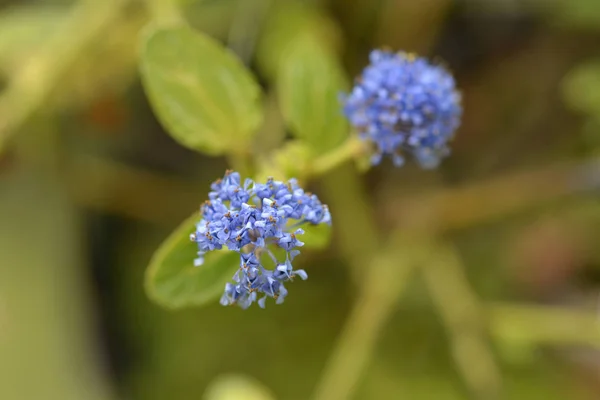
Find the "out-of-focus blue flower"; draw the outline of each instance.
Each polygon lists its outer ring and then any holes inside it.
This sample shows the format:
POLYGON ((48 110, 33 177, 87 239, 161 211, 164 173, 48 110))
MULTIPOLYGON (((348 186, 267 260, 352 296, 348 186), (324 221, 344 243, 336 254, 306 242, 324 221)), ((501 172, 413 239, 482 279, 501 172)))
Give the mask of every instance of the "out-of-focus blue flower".
POLYGON ((435 168, 449 152, 448 144, 459 125, 462 112, 461 98, 451 74, 441 66, 431 64, 425 59, 401 52, 397 53, 379 50, 373 50, 370 55, 370 64, 364 70, 350 94, 343 97, 344 113, 350 122, 358 131, 361 138, 374 144, 376 148, 376 152, 372 159, 372 164, 380 164, 383 155, 391 155, 394 165, 399 166, 404 164, 404 155, 411 154, 423 168, 435 168))
POLYGON ((287 294, 284 283, 298 277, 304 280, 308 277, 304 270, 293 270, 292 261, 300 252, 296 249, 304 245, 297 237, 305 233, 300 227, 305 224, 331 223, 331 217, 327 206, 322 204, 315 195, 304 192, 293 178, 286 183, 270 179, 264 184, 258 184, 247 178, 242 187, 239 172, 227 171, 223 179, 218 180, 212 184, 209 199, 201 208, 202 220, 196 225, 196 231, 190 235, 191 240, 197 243, 199 250, 195 265, 202 266, 204 253, 225 247, 240 254, 240 267, 233 277, 233 282, 227 283, 220 301, 223 306, 236 304, 243 308, 247 308, 255 301, 264 308, 267 297, 275 298, 277 305, 283 302, 287 294), (279 261, 270 249, 278 247, 285 251, 285 260, 279 261), (272 264, 271 268, 266 267, 264 263, 272 264))

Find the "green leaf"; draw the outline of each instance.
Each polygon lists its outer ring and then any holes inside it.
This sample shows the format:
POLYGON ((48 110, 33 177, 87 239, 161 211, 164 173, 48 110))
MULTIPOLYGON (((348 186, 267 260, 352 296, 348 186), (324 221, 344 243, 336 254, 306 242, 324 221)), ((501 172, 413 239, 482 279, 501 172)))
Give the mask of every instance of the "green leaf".
POLYGON ((289 46, 299 35, 310 35, 319 42, 321 46, 335 53, 339 49, 342 35, 337 25, 327 16, 320 13, 318 9, 307 4, 294 1, 285 2, 276 2, 273 6, 261 31, 261 35, 257 45, 257 65, 262 74, 269 78, 274 78, 278 73, 280 65, 289 46))
POLYGON ((141 70, 143 83, 156 114, 167 131, 181 144, 192 149, 213 155, 218 155, 226 153, 245 152, 254 134, 262 119, 261 99, 261 91, 253 76, 232 53, 210 37, 186 27, 153 29, 144 37, 141 53, 141 70))
POLYGON ((327 248, 330 242, 332 234, 332 230, 331 226, 327 224, 322 223, 320 224, 305 224, 301 227, 305 232, 300 238, 301 241, 305 243, 304 247, 314 249, 323 249, 327 248))
POLYGON ((204 264, 198 267, 194 267, 194 260, 197 256, 197 245, 189 240, 189 235, 195 231, 195 225, 199 220, 200 216, 196 213, 191 217, 187 219, 165 240, 154 254, 147 270, 145 286, 148 294, 154 301, 168 308, 180 308, 190 306, 201 306, 216 300, 221 294, 226 283, 230 281, 239 265, 239 256, 236 252, 225 251, 214 251, 206 254, 204 264))
POLYGON ((285 119, 293 134, 309 145, 317 155, 336 147, 348 136, 348 125, 342 114, 339 96, 347 87, 343 71, 335 55, 328 51, 310 36, 302 36, 297 38, 290 46, 283 59, 277 80, 279 92, 281 109, 285 119))

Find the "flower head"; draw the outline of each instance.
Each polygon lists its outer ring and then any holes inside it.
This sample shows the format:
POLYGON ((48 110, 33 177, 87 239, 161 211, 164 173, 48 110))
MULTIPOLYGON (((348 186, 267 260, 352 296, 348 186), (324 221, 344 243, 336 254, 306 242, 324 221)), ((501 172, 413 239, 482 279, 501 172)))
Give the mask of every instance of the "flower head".
POLYGON ((322 204, 315 195, 304 192, 293 178, 286 183, 270 179, 264 184, 258 184, 247 178, 242 187, 239 172, 227 171, 224 178, 212 184, 209 199, 201 208, 202 217, 190 239, 197 243, 199 251, 195 264, 199 266, 203 264, 203 257, 206 252, 225 247, 240 254, 240 268, 226 286, 220 302, 224 305, 236 304, 243 308, 247 308, 255 301, 264 308, 267 297, 275 298, 277 304, 282 304, 288 292, 283 283, 299 277, 303 280, 308 279, 305 270, 293 270, 292 261, 299 253, 297 249, 305 244, 298 238, 305 232, 300 228, 303 224, 332 223, 327 206, 322 204), (278 260, 272 250, 276 246, 285 252, 285 260, 278 260))
POLYGON ((403 53, 394 53, 375 49, 370 55, 370 65, 366 67, 349 95, 344 98, 344 113, 363 139, 372 142, 376 148, 376 152, 372 159, 373 164, 379 164, 383 155, 390 155, 395 165, 400 167, 404 162, 404 154, 411 154, 423 168, 434 168, 440 163, 441 159, 449 154, 448 144, 459 125, 462 111, 460 94, 457 90, 452 75, 443 67, 430 64, 426 59, 403 53))

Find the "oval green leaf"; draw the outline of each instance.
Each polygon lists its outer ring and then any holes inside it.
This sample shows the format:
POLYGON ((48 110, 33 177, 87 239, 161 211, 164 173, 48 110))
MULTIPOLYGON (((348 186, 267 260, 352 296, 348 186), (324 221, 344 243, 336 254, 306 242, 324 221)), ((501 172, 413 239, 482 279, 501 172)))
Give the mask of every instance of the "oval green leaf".
POLYGON ((213 155, 228 153, 245 152, 262 119, 261 99, 261 91, 253 76, 243 65, 234 54, 213 39, 188 27, 152 29, 143 39, 140 65, 143 84, 158 118, 166 130, 181 144, 192 149, 213 155))
POLYGON ((281 108, 285 119, 293 134, 306 143, 314 150, 315 154, 321 154, 338 146, 348 136, 348 125, 342 114, 339 96, 347 86, 343 71, 334 54, 330 52, 310 36, 304 36, 296 39, 283 57, 277 81, 281 108))
POLYGON ((268 78, 276 77, 285 53, 293 41, 300 35, 310 35, 319 41, 320 45, 332 52, 337 52, 341 46, 341 40, 342 34, 338 26, 318 9, 305 2, 288 2, 274 2, 262 28, 256 51, 256 60, 259 71, 268 78))
POLYGON ((210 252, 206 255, 204 264, 198 267, 194 266, 194 260, 197 256, 197 245, 189 240, 189 235, 195 231, 195 226, 200 216, 196 213, 191 217, 185 220, 161 245, 153 256, 146 272, 146 280, 145 285, 147 293, 151 299, 165 307, 173 309, 191 306, 200 306, 214 301, 222 294, 225 284, 230 281, 239 265, 239 255, 234 252, 223 250, 210 252))

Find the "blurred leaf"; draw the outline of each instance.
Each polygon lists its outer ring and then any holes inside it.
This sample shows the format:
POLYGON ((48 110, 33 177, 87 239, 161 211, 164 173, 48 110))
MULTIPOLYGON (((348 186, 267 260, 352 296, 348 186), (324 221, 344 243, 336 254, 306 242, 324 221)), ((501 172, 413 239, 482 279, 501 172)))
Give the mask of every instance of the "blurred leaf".
POLYGON ((563 82, 563 91, 565 100, 569 106, 575 110, 588 114, 600 116, 600 61, 596 60, 581 65, 572 70, 565 78, 563 82))
POLYGON ((184 146, 213 155, 217 155, 229 152, 244 152, 248 148, 250 140, 262 119, 260 96, 260 88, 250 73, 232 53, 212 39, 187 27, 153 30, 145 37, 141 54, 141 70, 144 85, 158 118, 171 135, 184 146))
POLYGON ((320 45, 334 52, 340 47, 341 35, 337 26, 329 19, 307 4, 294 1, 284 1, 275 3, 262 31, 257 48, 257 63, 261 72, 270 78, 274 78, 277 74, 283 55, 294 40, 301 35, 310 35, 320 43, 320 45))
POLYGON ((197 256, 197 245, 189 240, 189 235, 195 231, 195 226, 200 216, 196 213, 184 221, 161 245, 152 258, 146 274, 146 290, 149 296, 158 303, 169 308, 179 308, 189 306, 200 306, 213 301, 221 294, 226 283, 230 281, 239 265, 239 256, 236 252, 222 251, 214 251, 207 254, 203 266, 194 267, 194 260, 197 256))
POLYGON ((339 96, 347 86, 341 67, 333 54, 327 51, 314 39, 308 36, 303 36, 292 43, 282 62, 277 82, 278 86, 281 106, 283 115, 293 134, 307 143, 318 154, 325 152, 340 144, 348 134, 348 126, 342 114, 339 96))
POLYGON ((181 10, 189 24, 199 30, 223 42, 228 40, 231 26, 234 20, 240 1, 246 1, 244 0, 180 0, 189 3, 182 6, 181 10))
POLYGON ((265 155, 270 153, 282 145, 286 138, 285 125, 279 109, 278 100, 273 90, 264 101, 264 120, 255 138, 253 153, 259 156, 265 155))
POLYGON ((341 36, 337 26, 317 9, 295 1, 278 2, 269 15, 257 47, 257 62, 262 73, 276 82, 281 109, 286 123, 294 135, 310 146, 315 156, 338 145, 347 134, 347 125, 340 111, 339 93, 348 86, 337 54, 341 36))
POLYGON ((20 66, 29 55, 34 52, 43 45, 46 38, 51 35, 67 14, 68 8, 57 6, 23 6, 9 8, 0 14, 0 60, 1 68, 9 72, 20 66))
POLYGON ((316 225, 312 224, 304 224, 301 228, 306 232, 301 236, 300 240, 305 243, 304 247, 308 248, 317 249, 322 249, 326 248, 329 244, 331 239, 332 233, 332 229, 330 225, 325 224, 321 223, 316 225))
POLYGON ((240 375, 228 375, 216 379, 208 388, 204 396, 204 400, 274 400, 275 398, 266 387, 256 380, 240 375))

